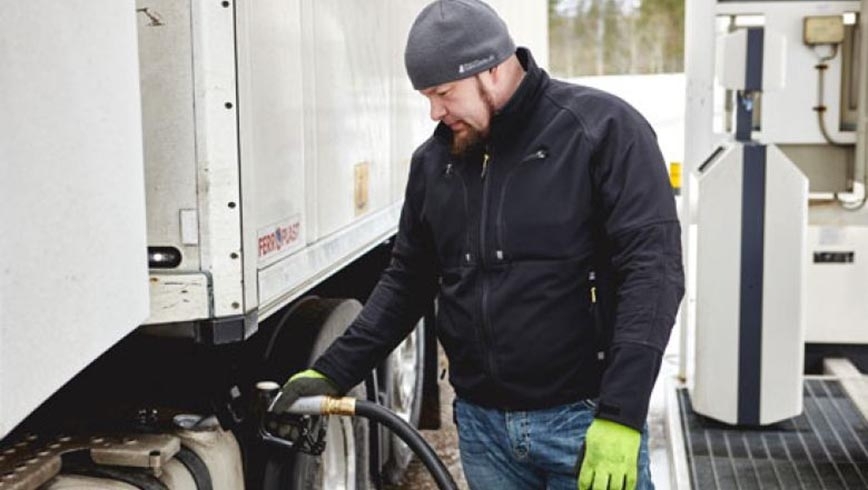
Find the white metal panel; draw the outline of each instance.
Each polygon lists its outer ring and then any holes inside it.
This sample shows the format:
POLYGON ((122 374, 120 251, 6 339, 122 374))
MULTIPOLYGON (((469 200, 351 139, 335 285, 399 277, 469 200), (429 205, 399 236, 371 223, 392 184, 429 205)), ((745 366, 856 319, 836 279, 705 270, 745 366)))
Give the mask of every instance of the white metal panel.
MULTIPOLYGON (((761 129, 756 139, 777 144, 794 143, 826 143, 820 131, 816 113, 813 109, 817 104, 818 76, 815 66, 819 57, 808 47, 801 43, 803 20, 804 16, 817 14, 828 15, 859 10, 859 2, 815 2, 807 6, 805 2, 767 2, 765 35, 781 35, 792 41, 787 45, 786 88, 763 94, 761 129)), ((840 116, 841 54, 826 63, 830 66, 826 71, 824 84, 825 88, 824 102, 828 109, 824 115, 831 137, 837 141, 855 142, 854 131, 842 132, 837 128, 840 116)), ((781 59, 766 49, 765 58, 771 60, 781 59)))
POLYGON ((183 257, 179 270, 196 271, 200 267, 199 250, 192 238, 198 239, 199 228, 185 230, 197 235, 185 241, 182 234, 181 209, 191 210, 195 213, 198 206, 196 162, 191 17, 189 0, 137 0, 136 7, 141 11, 138 16, 138 29, 144 148, 148 230, 148 243, 152 246, 172 246, 182 251, 183 257))
POLYGON ((701 206, 698 211, 697 266, 697 296, 696 313, 697 317, 695 357, 695 380, 691 396, 696 411, 730 423, 737 422, 738 380, 738 364, 741 252, 741 235, 743 162, 741 145, 734 145, 722 153, 699 179, 699 189, 701 206))
POLYGON ((763 75, 762 83, 764 93, 779 91, 786 88, 786 80, 788 60, 788 51, 790 44, 796 44, 795 40, 789 41, 783 36, 778 33, 773 33, 769 32, 764 34, 763 42, 764 46, 763 75))
POLYGON ((776 146, 766 146, 766 179, 763 264, 761 372, 760 370, 760 424, 769 424, 799 415, 802 411, 803 378, 802 373, 805 331, 805 284, 808 181, 802 172, 776 146))
POLYGON ((196 147, 201 244, 201 270, 211 276, 213 300, 212 315, 219 317, 241 314, 244 310, 241 249, 240 174, 238 159, 238 137, 236 87, 234 10, 230 1, 225 6, 219 1, 194 0, 192 4, 193 59, 195 104, 196 147))
POLYGON ((843 226, 833 223, 823 225, 813 225, 808 228, 808 258, 807 275, 808 291, 806 296, 807 310, 807 341, 818 343, 855 343, 868 344, 868 294, 866 294, 866 278, 868 278, 868 226, 843 226), (813 263, 812 258, 814 252, 854 252, 854 263, 813 263))
POLYGON ((308 229, 308 242, 315 241, 348 225, 361 215, 382 209, 391 203, 390 156, 390 88, 388 78, 392 64, 388 30, 388 1, 347 2, 339 0, 307 0, 302 2, 302 17, 308 28, 304 42, 305 90, 306 101, 315 113, 307 135, 306 148, 316 147, 312 158, 307 158, 309 172, 316 188, 315 203, 308 208, 308 221, 316 221, 316 231, 308 229), (357 210, 355 204, 355 166, 367 164, 369 169, 368 188, 369 202, 364 210, 357 210))
POLYGON ((5 115, 0 118, 0 183, 5 201, 0 210, 0 251, 6 259, 0 271, 0 437, 86 365, 141 323, 148 313, 145 205, 135 5, 132 0, 72 0, 61 2, 42 0, 4 1, 0 22, 0 101, 5 115))
POLYGON ((400 201, 385 209, 364 218, 313 245, 309 245, 301 252, 293 255, 260 271, 259 276, 260 307, 259 318, 265 318, 303 293, 389 237, 394 233, 394 225, 399 218, 401 205, 400 201))
MULTIPOLYGON (((698 274, 695 379, 692 395, 697 412, 728 423, 738 423, 739 345, 741 273, 743 146, 735 145, 723 153, 703 174, 699 183, 700 197, 697 270, 698 274)), ((807 178, 776 148, 767 146, 763 249, 762 334, 760 377, 760 424, 767 424, 798 415, 801 410, 801 370, 792 368, 803 364, 804 308, 805 227, 807 222, 807 178)))
POLYGON ((248 311, 257 305, 257 270, 276 262, 303 247, 306 241, 305 210, 305 168, 302 70, 301 14, 299 1, 257 0, 236 3, 239 95, 240 144, 243 186, 242 194, 245 301, 248 311))
POLYGON ((152 324, 179 322, 210 318, 210 295, 208 278, 204 274, 198 273, 156 273, 151 274, 149 280, 151 303, 151 313, 145 323, 152 324))
POLYGON ((694 357, 695 306, 696 302, 696 216, 698 205, 696 174, 697 168, 713 150, 714 92, 714 57, 710 54, 715 52, 715 17, 709 14, 715 8, 716 0, 692 0, 685 3, 685 104, 684 125, 685 129, 682 194, 679 218, 685 231, 682 235, 685 281, 685 292, 680 311, 680 338, 679 375, 691 384, 693 379, 689 370, 693 364, 687 361, 694 357))
POLYGON ((718 76, 719 83, 725 88, 733 90, 741 90, 745 87, 746 78, 747 56, 747 31, 742 29, 734 32, 728 33, 717 39, 716 62, 716 69, 718 76))
POLYGON ((194 209, 181 209, 179 212, 181 243, 185 245, 198 245, 199 241, 198 211, 194 209))
MULTIPOLYGON (((813 108, 817 105, 818 75, 814 67, 819 61, 818 54, 801 42, 803 18, 809 15, 832 15, 859 11, 859 1, 767 1, 763 2, 722 2, 717 4, 717 13, 722 14, 762 14, 765 18, 764 30, 767 37, 779 36, 789 40, 786 44, 786 71, 784 77, 786 85, 783 89, 766 92, 762 94, 762 106, 761 131, 754 133, 754 139, 775 144, 802 143, 826 143, 817 122, 817 115, 813 108)), ((855 142, 855 131, 841 132, 837 126, 840 116, 841 54, 839 49, 839 55, 826 63, 830 66, 826 71, 824 84, 825 88, 824 103, 828 108, 825 117, 830 134, 835 140, 843 142, 855 142)), ((764 51, 764 62, 780 62, 781 53, 771 52, 768 45, 764 51)))
POLYGON ((424 96, 415 91, 406 73, 404 62, 404 52, 409 30, 416 16, 426 3, 424 0, 395 2, 388 11, 392 19, 390 23, 391 72, 390 81, 392 88, 392 139, 391 159, 393 163, 392 176, 392 200, 396 202, 403 200, 411 156, 416 147, 431 135, 435 126, 429 117, 427 102, 424 96))

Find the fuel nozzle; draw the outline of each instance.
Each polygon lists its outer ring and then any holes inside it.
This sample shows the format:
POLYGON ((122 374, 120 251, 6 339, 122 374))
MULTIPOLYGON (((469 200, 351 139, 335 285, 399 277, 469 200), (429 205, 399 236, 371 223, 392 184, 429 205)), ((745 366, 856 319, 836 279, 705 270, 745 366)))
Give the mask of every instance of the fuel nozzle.
POLYGON ((287 413, 278 414, 272 411, 274 403, 281 394, 280 385, 272 381, 261 381, 255 384, 256 392, 256 414, 259 421, 258 438, 265 443, 284 449, 318 455, 322 453, 325 447, 325 424, 319 415, 324 414, 323 408, 326 397, 309 397, 300 399, 291 406, 287 413))

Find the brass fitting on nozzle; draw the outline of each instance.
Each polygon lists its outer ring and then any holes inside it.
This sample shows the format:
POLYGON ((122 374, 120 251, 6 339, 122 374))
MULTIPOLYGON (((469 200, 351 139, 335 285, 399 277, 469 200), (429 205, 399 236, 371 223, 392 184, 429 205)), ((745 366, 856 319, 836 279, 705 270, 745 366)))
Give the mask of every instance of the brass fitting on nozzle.
POLYGON ((336 398, 327 396, 323 398, 321 413, 325 415, 336 415, 355 416, 355 408, 356 402, 355 398, 348 397, 336 398))

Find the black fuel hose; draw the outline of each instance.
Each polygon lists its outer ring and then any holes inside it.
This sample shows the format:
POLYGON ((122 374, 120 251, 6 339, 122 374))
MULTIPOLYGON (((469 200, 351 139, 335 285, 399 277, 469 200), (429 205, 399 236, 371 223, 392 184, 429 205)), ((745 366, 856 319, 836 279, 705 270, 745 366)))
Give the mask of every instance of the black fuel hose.
MULTIPOLYGON (((285 412, 300 415, 329 415, 360 416, 383 425, 404 441, 423 463, 435 481, 440 490, 458 490, 457 485, 448 470, 427 442, 416 430, 413 426, 388 409, 373 402, 348 397, 336 398, 318 395, 298 398, 285 412)), ((271 410, 279 394, 279 385, 272 382, 262 382, 257 384, 268 412, 271 410)), ((262 426, 259 435, 261 439, 277 445, 291 448, 293 444, 272 435, 262 426)))
POLYGON ((365 400, 356 400, 355 414, 376 422, 385 426, 407 444, 423 463, 441 490, 458 490, 457 486, 448 470, 424 438, 407 422, 391 411, 373 402, 365 400))

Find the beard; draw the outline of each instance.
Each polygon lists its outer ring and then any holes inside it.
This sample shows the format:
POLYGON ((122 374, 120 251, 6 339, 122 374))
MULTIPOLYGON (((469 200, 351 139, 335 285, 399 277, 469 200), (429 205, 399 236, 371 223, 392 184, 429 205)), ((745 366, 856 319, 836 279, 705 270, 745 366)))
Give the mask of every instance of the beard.
MULTIPOLYGON (((462 128, 457 131, 453 130, 453 138, 451 148, 451 154, 455 156, 464 156, 468 151, 477 147, 485 141, 488 135, 486 131, 485 135, 480 131, 466 123, 462 123, 462 128)), ((495 105, 492 95, 484 89, 479 79, 479 75, 475 75, 477 90, 480 98, 488 112, 487 116, 489 121, 495 112, 495 105)))
POLYGON ((451 154, 454 156, 459 157, 463 156, 471 149, 475 148, 480 145, 483 140, 482 134, 474 128, 466 124, 462 124, 462 129, 453 132, 453 137, 451 147, 451 154))

